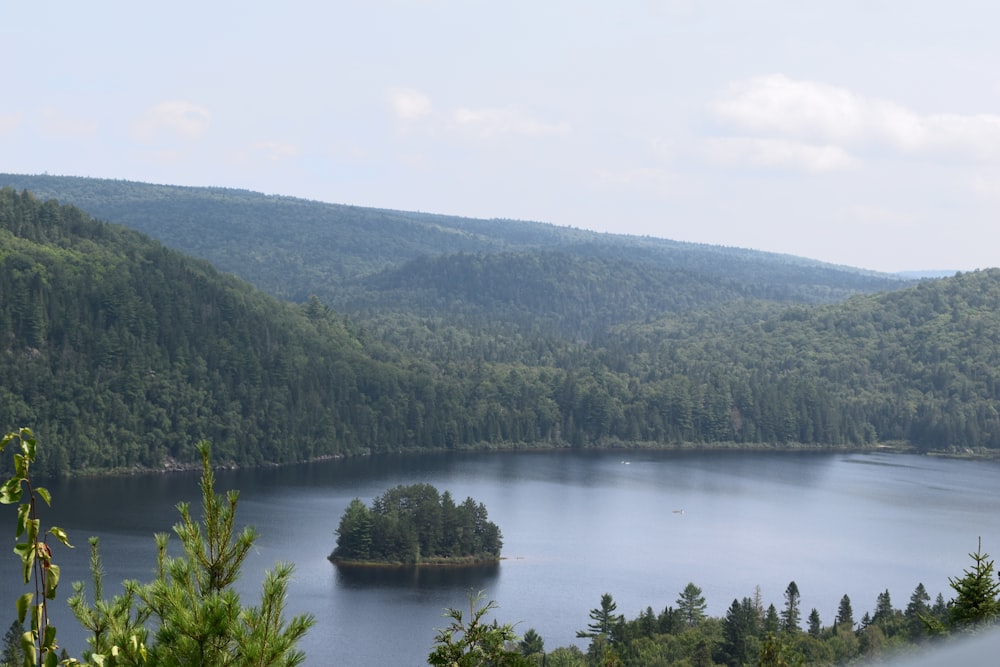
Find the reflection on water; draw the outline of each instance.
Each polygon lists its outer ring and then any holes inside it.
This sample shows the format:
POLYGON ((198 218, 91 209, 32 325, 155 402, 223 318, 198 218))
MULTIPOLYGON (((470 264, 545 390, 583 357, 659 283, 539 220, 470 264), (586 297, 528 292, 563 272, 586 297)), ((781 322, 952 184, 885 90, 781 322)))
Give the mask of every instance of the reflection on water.
POLYGON ((361 589, 376 588, 399 589, 427 589, 456 588, 460 590, 489 590, 498 577, 500 569, 499 563, 470 566, 428 566, 372 567, 339 564, 335 566, 336 574, 336 585, 348 588, 361 589))

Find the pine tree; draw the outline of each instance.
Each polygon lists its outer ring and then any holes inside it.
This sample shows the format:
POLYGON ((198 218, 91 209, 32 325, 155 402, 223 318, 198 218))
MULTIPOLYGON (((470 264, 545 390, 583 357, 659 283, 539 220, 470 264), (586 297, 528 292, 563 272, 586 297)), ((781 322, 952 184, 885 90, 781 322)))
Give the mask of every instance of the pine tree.
POLYGON ((689 582, 681 592, 676 602, 679 610, 686 623, 689 627, 693 627, 699 624, 705 617, 707 606, 706 600, 702 595, 702 590, 692 582, 689 582))
POLYGON ((623 616, 614 614, 617 606, 610 593, 604 593, 601 598, 601 606, 590 611, 589 616, 593 622, 588 624, 586 631, 577 631, 577 637, 583 638, 602 639, 609 642, 613 642, 615 629, 623 620, 623 616))
POLYGON ((490 665, 513 667, 529 667, 533 664, 531 660, 509 646, 517 639, 511 624, 487 623, 486 616, 498 606, 491 600, 481 605, 486 596, 483 592, 469 594, 469 613, 466 617, 460 609, 448 608, 446 615, 451 621, 448 627, 439 630, 432 650, 427 659, 429 665, 444 667, 476 667, 490 665))
POLYGON ((904 612, 904 617, 906 621, 906 625, 911 639, 916 640, 927 633, 926 624, 931 615, 931 609, 929 605, 930 597, 922 583, 918 583, 904 612))
POLYGON ((4 636, 0 645, 0 667, 22 667, 24 660, 24 653, 21 647, 21 638, 24 631, 22 624, 15 619, 11 624, 4 636))
POLYGON ((751 598, 743 598, 742 602, 734 599, 723 621, 723 628, 724 638, 721 651, 725 655, 727 664, 732 665, 739 665, 750 664, 759 652, 758 638, 760 631, 760 619, 751 598))
POLYGON ((989 559, 989 554, 982 553, 981 537, 976 552, 968 554, 973 560, 972 569, 966 569, 963 578, 949 578, 949 583, 956 593, 956 597, 951 602, 949 616, 953 626, 965 626, 991 622, 1000 614, 1000 603, 997 598, 1000 593, 1000 584, 994 574, 994 562, 989 559))
POLYGON ((174 528, 184 547, 184 557, 167 557, 167 535, 157 535, 158 557, 158 575, 155 581, 141 590, 141 597, 159 623, 150 652, 151 661, 158 665, 182 667, 189 665, 243 665, 292 667, 304 661, 305 655, 294 647, 314 621, 310 614, 296 616, 286 623, 283 616, 288 581, 292 571, 292 565, 280 563, 266 575, 260 606, 244 608, 232 586, 237 579, 244 560, 256 540, 256 532, 250 528, 235 532, 235 512, 239 493, 231 490, 224 498, 214 493, 214 478, 209 461, 210 447, 204 442, 199 444, 202 460, 203 520, 199 523, 192 519, 188 503, 178 505, 182 520, 174 528))
POLYGON ((853 615, 853 610, 849 596, 846 593, 842 598, 839 605, 835 622, 837 626, 845 625, 852 630, 855 623, 853 615))
POLYGON ((798 632, 800 629, 799 625, 801 613, 799 607, 801 597, 796 583, 792 580, 787 587, 784 594, 785 600, 785 607, 781 613, 781 628, 784 632, 791 633, 798 632))
POLYGON ((777 633, 780 628, 780 618, 774 604, 770 604, 765 612, 763 622, 763 628, 765 632, 772 634, 777 633))
POLYGON ((821 630, 821 621, 817 608, 812 608, 808 618, 808 634, 815 638, 819 638, 821 630))

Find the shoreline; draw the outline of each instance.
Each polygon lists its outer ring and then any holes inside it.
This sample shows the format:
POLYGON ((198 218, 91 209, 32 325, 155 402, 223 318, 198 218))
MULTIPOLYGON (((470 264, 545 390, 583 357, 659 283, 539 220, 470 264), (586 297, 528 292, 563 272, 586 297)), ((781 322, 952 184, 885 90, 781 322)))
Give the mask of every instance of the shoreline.
POLYGON ((464 558, 456 559, 436 559, 424 560, 410 563, 394 561, 366 561, 335 559, 331 556, 327 558, 333 565, 350 569, 397 569, 428 568, 448 568, 477 567, 497 565, 506 558, 502 557, 475 559, 464 558))
MULTIPOLYGON (((471 445, 449 449, 445 448, 404 448, 321 455, 304 460, 279 463, 268 462, 250 465, 241 465, 231 462, 217 462, 212 465, 213 470, 232 470, 283 467, 327 461, 386 455, 412 454, 427 455, 447 453, 516 452, 591 451, 682 451, 686 452, 709 451, 852 453, 886 452, 971 460, 1000 460, 1000 450, 961 448, 922 450, 905 441, 892 441, 865 445, 829 445, 790 443, 737 443, 733 442, 693 443, 608 442, 584 447, 576 447, 566 444, 540 443, 516 443, 481 445, 471 445)), ((197 472, 201 470, 201 462, 182 462, 170 457, 159 467, 152 468, 142 467, 76 471, 61 476, 80 478, 197 472)))

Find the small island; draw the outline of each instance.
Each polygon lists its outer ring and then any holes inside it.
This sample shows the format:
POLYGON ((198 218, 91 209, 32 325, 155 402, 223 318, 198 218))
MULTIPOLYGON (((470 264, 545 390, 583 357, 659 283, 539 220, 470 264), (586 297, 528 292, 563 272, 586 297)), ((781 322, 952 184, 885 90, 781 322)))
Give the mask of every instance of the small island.
POLYGON ((433 485, 420 483, 391 489, 374 499, 370 509, 358 498, 353 499, 342 516, 337 531, 337 546, 328 558, 338 565, 472 565, 499 562, 502 545, 501 532, 497 525, 489 521, 485 506, 470 497, 457 506, 448 490, 440 494, 433 485))

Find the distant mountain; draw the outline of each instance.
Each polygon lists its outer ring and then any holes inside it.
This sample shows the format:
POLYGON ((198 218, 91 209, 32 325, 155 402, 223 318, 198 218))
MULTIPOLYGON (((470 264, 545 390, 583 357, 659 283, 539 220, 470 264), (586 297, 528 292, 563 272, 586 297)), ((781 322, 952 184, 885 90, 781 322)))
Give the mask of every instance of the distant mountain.
POLYGON ((853 294, 898 289, 908 283, 900 277, 827 264, 786 255, 642 237, 603 234, 533 222, 478 219, 338 205, 229 189, 180 187, 88 178, 0 174, 0 184, 77 206, 100 219, 129 226, 236 275, 279 298, 301 302, 314 295, 341 312, 387 313, 403 309, 424 316, 468 319, 472 307, 480 318, 553 319, 552 301, 559 300, 564 313, 554 325, 572 337, 588 336, 607 324, 711 307, 737 298, 799 303, 829 303, 853 294))
POLYGON ((959 271, 951 270, 914 270, 898 272, 895 274, 907 280, 932 279, 950 277, 955 275, 959 271))

